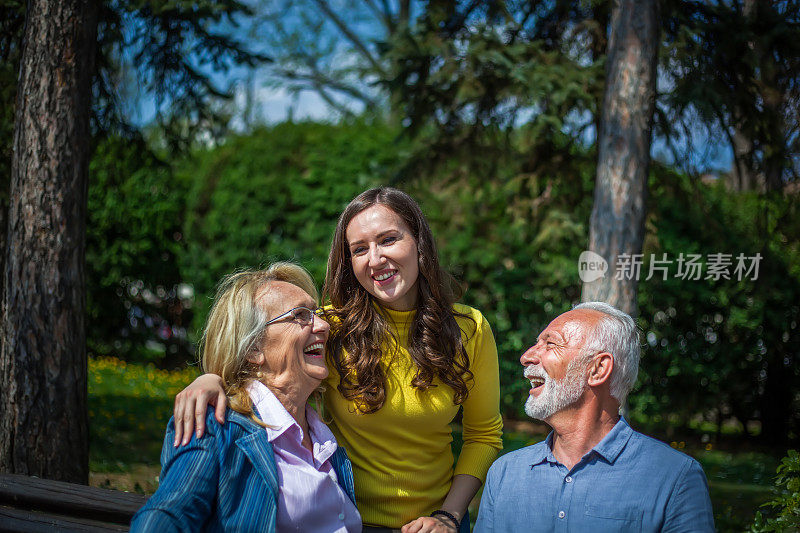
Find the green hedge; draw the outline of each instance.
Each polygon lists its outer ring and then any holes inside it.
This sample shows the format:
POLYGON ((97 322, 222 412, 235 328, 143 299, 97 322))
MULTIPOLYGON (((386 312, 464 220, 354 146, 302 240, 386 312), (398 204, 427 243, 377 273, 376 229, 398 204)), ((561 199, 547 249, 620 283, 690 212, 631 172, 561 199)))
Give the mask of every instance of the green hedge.
MULTIPOLYGON (((95 159, 90 204, 91 308, 98 318, 116 297, 129 302, 123 317, 130 331, 130 309, 144 304, 129 294, 132 286, 172 296, 176 282, 191 283, 195 292, 193 303, 178 299, 179 319, 190 335, 202 325, 216 281, 229 271, 289 258, 306 266, 321 283, 333 229, 343 206, 364 188, 389 183, 411 150, 397 130, 378 124, 355 122, 347 124, 287 123, 228 139, 223 145, 202 150, 166 169, 151 161, 143 161, 121 145, 105 149, 95 159), (190 328, 186 306, 195 316, 190 328)), ((800 219, 797 195, 730 194, 723 186, 696 181, 654 164, 651 179, 644 257, 665 255, 673 261, 667 281, 656 276, 639 284, 639 321, 646 338, 639 384, 630 399, 633 417, 670 428, 690 426, 712 432, 727 430, 723 422, 737 419, 740 426, 777 442, 798 438, 800 330, 800 219), (677 280, 675 262, 681 253, 750 255, 762 254, 758 280, 708 280, 677 280)), ((500 354, 503 411, 520 416, 527 385, 517 359, 550 320, 580 300, 577 258, 587 244, 594 183, 594 154, 572 149, 552 176, 521 171, 532 163, 507 161, 499 174, 475 175, 455 161, 448 163, 447 176, 420 176, 399 185, 417 198, 433 225, 443 263, 467 288, 463 301, 480 309, 492 324, 500 354)), ((93 346, 112 346, 118 339, 110 327, 92 331, 93 346)), ((644 260, 642 280, 646 277, 649 261, 644 260)))
POLYGON ((387 130, 360 123, 338 126, 310 123, 286 124, 258 131, 248 137, 235 137, 219 148, 199 153, 178 173, 191 182, 185 228, 187 247, 180 264, 183 278, 192 282, 196 291, 197 311, 194 324, 198 330, 206 315, 215 285, 223 275, 236 269, 259 266, 271 261, 291 259, 308 268, 318 283, 322 282, 331 239, 339 213, 356 194, 379 183, 384 168, 392 159, 393 134, 387 130))

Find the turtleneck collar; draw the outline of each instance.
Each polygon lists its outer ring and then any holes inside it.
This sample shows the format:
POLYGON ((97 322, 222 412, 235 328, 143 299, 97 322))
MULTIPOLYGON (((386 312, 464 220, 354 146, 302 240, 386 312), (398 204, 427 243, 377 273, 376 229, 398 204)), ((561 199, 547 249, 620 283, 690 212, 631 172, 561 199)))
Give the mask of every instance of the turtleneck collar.
POLYGON ((398 332, 407 332, 410 328, 413 320, 417 312, 416 309, 408 311, 400 311, 391 309, 381 305, 373 299, 372 302, 373 307, 387 319, 392 327, 397 329, 398 332))

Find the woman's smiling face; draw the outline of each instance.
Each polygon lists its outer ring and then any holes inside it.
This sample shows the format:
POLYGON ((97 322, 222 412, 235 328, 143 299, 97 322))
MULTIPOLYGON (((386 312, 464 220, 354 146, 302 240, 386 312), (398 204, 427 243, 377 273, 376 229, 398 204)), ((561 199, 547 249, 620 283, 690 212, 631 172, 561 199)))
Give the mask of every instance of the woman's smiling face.
POLYGON ((388 207, 378 204, 368 208, 353 217, 346 229, 346 238, 350 253, 353 272, 359 283, 384 306, 391 309, 405 311, 414 309, 418 300, 417 285, 419 270, 417 244, 409 227, 397 213, 388 207))
MULTIPOLYGON (((325 363, 324 346, 329 334, 330 325, 318 316, 313 315, 310 323, 305 323, 288 316, 267 326, 265 338, 258 352, 251 361, 257 365, 264 375, 263 382, 271 388, 284 389, 288 387, 300 388, 309 394, 328 376, 328 369, 325 363)), ((277 317, 292 309, 302 306, 312 310, 316 308, 316 304, 311 296, 298 286, 282 281, 271 281, 269 290, 263 290, 258 297, 258 305, 262 306, 268 317, 277 317)))

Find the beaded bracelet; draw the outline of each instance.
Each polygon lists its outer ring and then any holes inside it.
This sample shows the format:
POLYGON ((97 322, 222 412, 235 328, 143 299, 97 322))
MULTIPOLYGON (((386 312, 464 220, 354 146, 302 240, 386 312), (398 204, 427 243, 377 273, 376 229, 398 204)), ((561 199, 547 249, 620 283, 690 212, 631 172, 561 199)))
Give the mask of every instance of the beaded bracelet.
POLYGON ((436 510, 431 513, 430 516, 433 517, 440 515, 445 517, 452 521, 455 525, 456 531, 460 530, 460 521, 452 514, 446 511, 439 509, 441 510, 436 510))

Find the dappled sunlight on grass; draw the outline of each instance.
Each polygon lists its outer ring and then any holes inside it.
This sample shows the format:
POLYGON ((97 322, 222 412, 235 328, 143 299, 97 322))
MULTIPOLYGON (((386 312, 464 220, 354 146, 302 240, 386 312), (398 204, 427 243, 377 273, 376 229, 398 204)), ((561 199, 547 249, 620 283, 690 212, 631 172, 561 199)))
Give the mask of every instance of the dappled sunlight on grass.
POLYGON ((172 371, 162 370, 151 364, 145 365, 133 364, 111 357, 89 358, 89 396, 101 396, 105 395, 128 396, 136 398, 158 398, 172 400, 177 393, 200 374, 196 367, 189 367, 183 370, 172 371))
POLYGON ((193 367, 177 371, 161 370, 152 365, 131 364, 114 358, 89 359, 90 467, 93 485, 132 491, 138 484, 142 491, 150 493, 155 489, 154 474, 158 473, 161 447, 167 422, 171 416, 174 396, 200 373, 193 367))

